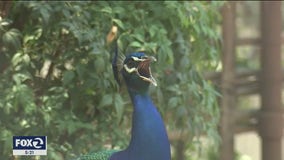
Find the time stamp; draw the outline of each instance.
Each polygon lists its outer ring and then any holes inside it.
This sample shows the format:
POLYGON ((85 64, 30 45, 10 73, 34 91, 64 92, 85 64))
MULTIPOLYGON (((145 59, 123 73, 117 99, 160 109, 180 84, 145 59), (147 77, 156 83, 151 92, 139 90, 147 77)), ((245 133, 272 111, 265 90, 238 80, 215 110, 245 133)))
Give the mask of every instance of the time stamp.
POLYGON ((26 150, 25 153, 27 155, 34 155, 36 153, 32 150, 26 150))

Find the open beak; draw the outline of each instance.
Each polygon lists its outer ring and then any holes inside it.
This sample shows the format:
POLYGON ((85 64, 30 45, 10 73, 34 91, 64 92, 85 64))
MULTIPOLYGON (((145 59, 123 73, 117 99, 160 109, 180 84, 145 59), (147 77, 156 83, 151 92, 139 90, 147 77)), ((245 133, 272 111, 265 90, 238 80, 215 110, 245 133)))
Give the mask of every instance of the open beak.
POLYGON ((137 72, 139 77, 143 79, 143 80, 151 83, 155 86, 157 86, 157 82, 156 81, 152 75, 150 65, 150 63, 156 61, 156 58, 151 56, 148 56, 144 59, 138 64, 137 72))

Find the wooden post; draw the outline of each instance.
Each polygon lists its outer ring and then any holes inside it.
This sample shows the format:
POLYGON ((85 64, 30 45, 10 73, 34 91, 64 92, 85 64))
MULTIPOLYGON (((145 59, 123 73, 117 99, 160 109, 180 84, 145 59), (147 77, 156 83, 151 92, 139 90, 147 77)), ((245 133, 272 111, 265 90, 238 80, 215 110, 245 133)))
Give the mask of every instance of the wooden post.
POLYGON ((259 119, 259 133, 262 139, 262 160, 282 160, 281 155, 282 157, 281 141, 283 129, 283 119, 281 99, 282 78, 281 65, 281 26, 281 1, 262 1, 261 4, 261 31, 262 35, 261 46, 261 59, 262 71, 260 76, 261 80, 261 100, 262 104, 261 113, 259 119))
POLYGON ((221 104, 221 109, 220 132, 222 142, 220 146, 220 160, 234 160, 234 121, 233 110, 235 107, 235 101, 236 103, 235 94, 234 82, 235 76, 235 42, 236 38, 235 34, 236 34, 235 18, 236 2, 227 2, 222 9, 222 15, 223 19, 222 26, 223 41, 222 48, 222 64, 223 68, 221 78, 221 87, 222 97, 220 102, 221 104))

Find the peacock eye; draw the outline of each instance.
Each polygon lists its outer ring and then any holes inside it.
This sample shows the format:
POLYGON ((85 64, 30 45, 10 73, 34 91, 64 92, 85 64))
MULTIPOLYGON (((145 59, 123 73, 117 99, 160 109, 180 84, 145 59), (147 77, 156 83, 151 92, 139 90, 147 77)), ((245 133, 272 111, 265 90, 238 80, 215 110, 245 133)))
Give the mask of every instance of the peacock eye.
POLYGON ((128 68, 134 68, 136 64, 136 62, 134 60, 130 59, 127 63, 128 68))

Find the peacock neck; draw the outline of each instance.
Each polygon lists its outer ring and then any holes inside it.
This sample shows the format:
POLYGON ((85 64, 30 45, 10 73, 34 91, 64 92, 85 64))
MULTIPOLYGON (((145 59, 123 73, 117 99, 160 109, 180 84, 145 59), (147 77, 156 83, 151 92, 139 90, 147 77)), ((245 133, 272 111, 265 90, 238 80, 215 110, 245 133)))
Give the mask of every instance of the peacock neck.
POLYGON ((123 151, 119 152, 112 157, 111 160, 166 160, 170 160, 170 145, 165 127, 162 119, 157 109, 154 105, 148 93, 146 92, 141 93, 133 92, 129 92, 134 108, 132 120, 132 129, 131 133, 132 135, 130 143, 127 149, 123 151))
POLYGON ((132 100, 134 108, 133 114, 132 129, 132 136, 129 147, 129 150, 135 154, 143 153, 146 157, 142 159, 153 160, 169 160, 170 149, 170 145, 168 139, 167 133, 162 119, 157 109, 154 105, 148 93, 144 93, 142 94, 135 94, 130 96, 132 100))

